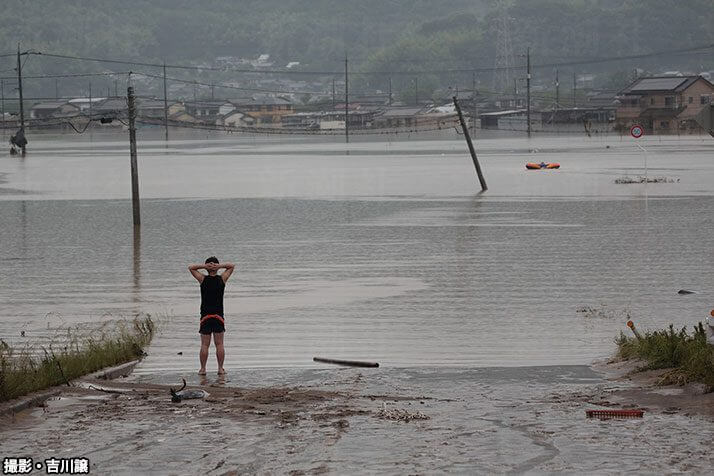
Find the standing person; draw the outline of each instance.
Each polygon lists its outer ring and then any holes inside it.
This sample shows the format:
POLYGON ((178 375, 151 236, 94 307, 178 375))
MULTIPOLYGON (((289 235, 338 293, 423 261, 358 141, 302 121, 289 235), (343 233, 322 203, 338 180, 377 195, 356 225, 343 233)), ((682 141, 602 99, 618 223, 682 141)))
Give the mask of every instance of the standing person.
POLYGON ((216 352, 219 376, 225 374, 223 366, 225 356, 224 345, 224 333, 225 329, 224 320, 223 300, 225 284, 233 272, 235 266, 231 263, 220 264, 215 255, 205 259, 205 264, 199 264, 189 265, 188 270, 200 284, 201 294, 200 321, 199 332, 201 337, 200 362, 199 375, 205 375, 210 343, 212 334, 216 352), (201 268, 207 270, 207 275, 200 272, 201 268), (218 276, 219 269, 225 270, 218 276))

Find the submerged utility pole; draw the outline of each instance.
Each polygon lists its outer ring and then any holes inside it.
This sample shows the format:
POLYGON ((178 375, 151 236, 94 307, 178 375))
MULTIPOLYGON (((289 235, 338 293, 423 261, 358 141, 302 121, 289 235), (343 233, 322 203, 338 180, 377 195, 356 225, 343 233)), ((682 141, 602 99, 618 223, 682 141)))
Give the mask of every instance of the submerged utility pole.
POLYGON ((164 62, 163 67, 163 78, 164 100, 164 114, 165 136, 165 141, 168 141, 169 134, 168 133, 168 113, 167 90, 166 65, 164 62))
POLYGON ((531 136, 531 75, 530 52, 530 47, 527 48, 527 74, 526 78, 527 96, 527 133, 529 139, 531 136))
POLYGON ((140 226, 140 213, 139 194, 138 173, 137 158, 136 135, 135 124, 136 110, 133 86, 128 86, 127 91, 128 114, 129 124, 130 156, 131 178, 132 195, 133 223, 135 228, 140 226))
POLYGON ((458 114, 461 125, 472 159, 481 187, 482 191, 486 191, 488 188, 482 173, 471 138, 465 121, 462 113, 456 96, 454 96, 453 100, 457 114, 458 114))
MULTIPOLYGON (((20 56, 20 46, 18 42, 17 57, 17 67, 18 81, 19 101, 20 123, 20 130, 24 137, 24 107, 23 100, 22 77, 22 66, 20 56)), ((24 157, 26 150, 26 146, 24 143, 21 147, 21 152, 24 157)))
POLYGON ((348 65, 348 59, 346 55, 345 60, 345 143, 349 143, 349 94, 348 65))

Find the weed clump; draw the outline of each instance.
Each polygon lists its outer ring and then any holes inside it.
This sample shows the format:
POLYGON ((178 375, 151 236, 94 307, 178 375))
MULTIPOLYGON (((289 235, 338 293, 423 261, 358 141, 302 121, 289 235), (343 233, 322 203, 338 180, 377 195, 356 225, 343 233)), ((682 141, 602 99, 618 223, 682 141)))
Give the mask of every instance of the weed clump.
POLYGON ((63 341, 36 348, 27 347, 17 351, 0 339, 0 401, 6 401, 39 390, 62 384, 69 384, 70 380, 104 368, 133 360, 144 355, 144 348, 150 343, 156 326, 149 315, 130 321, 119 321, 111 332, 102 329, 101 334, 88 337, 80 337, 68 330, 66 337, 63 341))
POLYGON ((623 359, 641 359, 647 363, 641 370, 673 369, 664 375, 661 383, 682 385, 692 382, 698 382, 706 384, 710 391, 714 391, 714 346, 708 344, 705 330, 701 321, 694 329, 693 334, 689 334, 684 326, 679 332, 671 325, 665 330, 647 332, 639 338, 626 336, 621 332, 616 341, 618 348, 618 356, 623 359))

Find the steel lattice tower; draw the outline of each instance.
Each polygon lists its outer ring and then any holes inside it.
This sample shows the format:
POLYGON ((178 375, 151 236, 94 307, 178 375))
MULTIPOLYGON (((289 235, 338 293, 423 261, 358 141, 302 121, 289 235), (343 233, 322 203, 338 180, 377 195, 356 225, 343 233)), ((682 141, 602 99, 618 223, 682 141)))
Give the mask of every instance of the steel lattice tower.
POLYGON ((496 16, 494 20, 496 35, 496 50, 495 69, 493 75, 492 91, 502 92, 508 90, 511 86, 513 76, 514 58, 511 37, 511 20, 508 15, 507 4, 506 0, 496 0, 496 16))

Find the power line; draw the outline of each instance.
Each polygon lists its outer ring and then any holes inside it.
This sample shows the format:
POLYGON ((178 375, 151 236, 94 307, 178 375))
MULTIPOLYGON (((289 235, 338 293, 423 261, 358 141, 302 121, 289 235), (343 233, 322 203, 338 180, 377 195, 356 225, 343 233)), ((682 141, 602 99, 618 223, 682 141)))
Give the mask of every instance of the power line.
MULTIPOLYGON (((692 52, 714 48, 714 43, 704 45, 646 53, 620 56, 605 57, 559 62, 554 62, 531 66, 535 68, 547 68, 596 64, 626 60, 639 59, 692 52)), ((218 67, 171 64, 166 64, 166 69, 178 69, 200 71, 234 72, 252 74, 318 75, 343 75, 341 71, 310 71, 263 69, 259 70, 230 67, 218 67)), ((505 70, 523 69, 514 65, 504 67, 477 67, 449 69, 402 71, 355 71, 350 74, 367 75, 398 75, 463 73, 480 72, 495 72, 505 70)), ((38 52, 29 52, 28 55, 32 54, 55 58, 121 64, 163 68, 163 63, 156 63, 75 56, 38 52)))
MULTIPOLYGON (((186 80, 177 78, 167 77, 166 79, 174 82, 211 87, 217 87, 227 89, 250 91, 259 92, 295 94, 312 94, 329 95, 329 92, 319 91, 306 91, 284 90, 273 89, 253 88, 241 87, 218 83, 206 83, 190 80, 186 80)), ((134 72, 132 74, 163 80, 163 76, 148 73, 134 72)))

